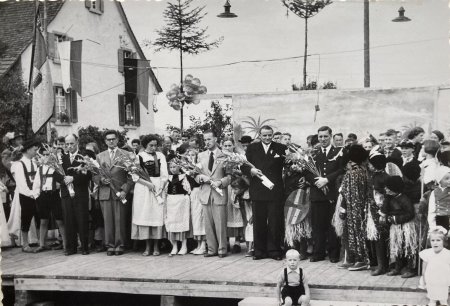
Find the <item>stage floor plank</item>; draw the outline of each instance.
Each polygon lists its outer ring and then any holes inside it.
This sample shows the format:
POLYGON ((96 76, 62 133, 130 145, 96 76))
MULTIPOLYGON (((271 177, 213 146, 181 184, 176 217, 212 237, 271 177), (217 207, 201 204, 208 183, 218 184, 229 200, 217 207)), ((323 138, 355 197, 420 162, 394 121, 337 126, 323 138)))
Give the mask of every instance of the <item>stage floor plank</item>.
MULTIPOLYGON (((23 253, 20 248, 2 250, 1 270, 4 284, 17 286, 21 290, 69 290, 73 288, 83 291, 95 291, 114 292, 117 288, 126 293, 171 294, 176 295, 240 298, 251 296, 273 296, 275 283, 285 263, 267 259, 255 261, 250 257, 244 257, 244 253, 230 255, 224 258, 188 255, 170 257, 166 254, 145 257, 138 253, 127 253, 121 256, 106 256, 106 253, 92 253, 86 256, 80 255, 64 256, 62 251, 49 251, 36 254, 23 253)), ((316 262, 302 261, 301 266, 304 270, 316 299, 336 300, 338 294, 343 299, 359 301, 387 302, 390 297, 395 302, 414 302, 419 303, 425 301, 425 292, 417 287, 419 278, 403 279, 398 276, 390 277, 385 275, 372 277, 369 271, 352 272, 345 269, 338 269, 337 265, 326 261, 316 262), (398 301, 407 295, 409 300, 398 301)))

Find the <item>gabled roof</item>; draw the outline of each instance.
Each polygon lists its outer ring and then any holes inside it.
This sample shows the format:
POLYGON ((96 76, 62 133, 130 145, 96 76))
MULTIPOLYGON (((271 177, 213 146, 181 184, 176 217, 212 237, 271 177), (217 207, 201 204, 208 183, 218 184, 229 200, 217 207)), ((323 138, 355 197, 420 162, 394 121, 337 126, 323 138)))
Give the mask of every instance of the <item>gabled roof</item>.
MULTIPOLYGON (((3 2, 0 0, 0 78, 9 71, 20 57, 23 52, 29 45, 32 41, 33 35, 33 29, 35 2, 25 0, 21 1, 7 0, 3 2)), ((129 35, 141 59, 147 60, 131 28, 122 6, 120 2, 115 1, 117 8, 129 35)), ((49 24, 56 16, 64 4, 64 0, 57 0, 55 1, 47 1, 47 23, 49 24)), ((158 92, 162 92, 162 89, 155 75, 149 65, 150 71, 150 76, 158 92)), ((43 19, 43 2, 39 1, 41 16, 43 19)))
MULTIPOLYGON (((117 4, 118 9, 128 33, 139 54, 140 58, 144 60, 147 60, 135 36, 132 30, 125 13, 123 8, 120 2, 116 0, 115 0, 116 6, 117 4)), ((163 91, 158 81, 151 68, 150 69, 150 76, 156 87, 156 89, 159 93, 163 91)), ((150 63, 148 66, 150 67, 150 63)))
MULTIPOLYGON (((20 57, 22 53, 29 45, 32 41, 33 35, 33 30, 35 1, 16 1, 8 0, 3 2, 0 1, 0 77, 1 77, 8 72, 20 57)), ((55 17, 63 5, 65 1, 47 1, 47 22, 50 23, 55 17)), ((43 2, 39 1, 40 8, 42 19, 43 17, 43 2)))

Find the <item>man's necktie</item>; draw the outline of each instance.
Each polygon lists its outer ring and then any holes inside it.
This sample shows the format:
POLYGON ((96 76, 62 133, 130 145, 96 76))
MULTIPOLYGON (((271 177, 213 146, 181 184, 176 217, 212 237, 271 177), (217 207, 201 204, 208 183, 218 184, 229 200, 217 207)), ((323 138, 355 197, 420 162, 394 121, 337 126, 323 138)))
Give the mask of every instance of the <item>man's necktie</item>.
POLYGON ((114 150, 110 150, 110 157, 111 163, 114 159, 114 150))
POLYGON ((210 152, 209 162, 208 164, 208 168, 211 172, 212 171, 214 162, 214 157, 213 152, 210 152))

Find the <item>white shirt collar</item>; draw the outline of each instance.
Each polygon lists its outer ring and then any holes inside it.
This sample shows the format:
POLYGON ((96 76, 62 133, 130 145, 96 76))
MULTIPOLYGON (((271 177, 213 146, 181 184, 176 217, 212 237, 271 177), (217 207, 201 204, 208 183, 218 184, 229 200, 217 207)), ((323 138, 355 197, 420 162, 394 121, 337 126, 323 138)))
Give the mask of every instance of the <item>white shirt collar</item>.
POLYGON ((293 272, 297 272, 295 273, 300 274, 300 267, 298 267, 294 270, 293 270, 288 267, 288 273, 293 272))
POLYGON ((325 148, 325 154, 328 154, 330 150, 332 145, 331 146, 331 142, 327 147, 323 148, 322 146, 321 149, 322 153, 325 148))
POLYGON ((78 149, 76 152, 72 154, 72 153, 69 152, 71 158, 72 157, 76 157, 74 156, 78 155, 78 149))
POLYGON ((272 142, 268 143, 270 144, 266 144, 262 142, 261 142, 263 146, 263 148, 266 154, 267 154, 267 153, 272 142))

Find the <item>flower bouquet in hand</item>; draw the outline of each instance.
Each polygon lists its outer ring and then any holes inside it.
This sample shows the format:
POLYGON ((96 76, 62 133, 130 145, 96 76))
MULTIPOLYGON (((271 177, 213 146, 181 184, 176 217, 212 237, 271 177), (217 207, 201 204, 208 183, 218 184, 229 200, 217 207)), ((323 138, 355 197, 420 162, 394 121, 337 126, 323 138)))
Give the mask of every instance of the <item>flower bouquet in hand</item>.
MULTIPOLYGON (((52 169, 59 174, 65 177, 66 177, 66 174, 63 168, 62 163, 62 156, 58 153, 56 148, 54 148, 47 144, 42 144, 44 148, 49 154, 48 156, 43 156, 42 154, 38 153, 37 154, 38 160, 38 164, 41 165, 45 165, 52 169)), ((73 187, 73 182, 68 182, 70 183, 65 182, 71 198, 72 196, 72 199, 75 195, 74 186, 73 187)))
MULTIPOLYGON (((320 171, 317 167, 311 153, 296 146, 291 143, 288 147, 288 152, 286 156, 286 161, 291 164, 291 170, 296 171, 307 171, 317 177, 323 177, 320 171)), ((329 190, 328 186, 324 185, 321 189, 324 194, 327 194, 329 190)))
MULTIPOLYGON (((252 168, 258 169, 255 166, 247 160, 245 155, 237 153, 232 153, 224 151, 221 152, 226 156, 224 157, 218 158, 218 160, 223 161, 225 167, 230 168, 235 168, 239 169, 242 165, 246 165, 252 168)), ((273 189, 274 185, 266 176, 261 173, 262 174, 257 176, 261 181, 261 183, 269 189, 273 189)))
POLYGON ((163 204, 164 202, 162 195, 163 194, 164 186, 162 185, 160 186, 160 190, 155 190, 156 186, 152 183, 150 175, 143 169, 138 161, 136 154, 132 153, 128 154, 123 154, 115 157, 114 161, 118 163, 117 167, 121 167, 129 173, 134 183, 138 182, 140 180, 145 181, 144 183, 147 187, 152 185, 155 186, 151 189, 149 188, 154 194, 157 200, 158 204, 163 204))
MULTIPOLYGON (((201 163, 194 163, 189 156, 185 155, 177 154, 177 158, 172 159, 171 162, 173 162, 177 164, 185 173, 189 173, 193 176, 198 175, 203 175, 209 177, 209 175, 204 171, 202 166, 201 163)), ((212 189, 222 196, 224 195, 223 191, 209 180, 212 189)))
MULTIPOLYGON (((88 156, 81 156, 77 160, 80 164, 80 166, 68 168, 70 169, 74 169, 77 171, 82 172, 91 171, 95 175, 99 175, 101 180, 105 180, 109 182, 108 184, 113 191, 119 199, 122 193, 116 189, 112 183, 112 182, 117 180, 113 178, 108 166, 104 162, 101 166, 98 161, 88 156)), ((124 204, 128 201, 125 199, 120 200, 124 204)))

